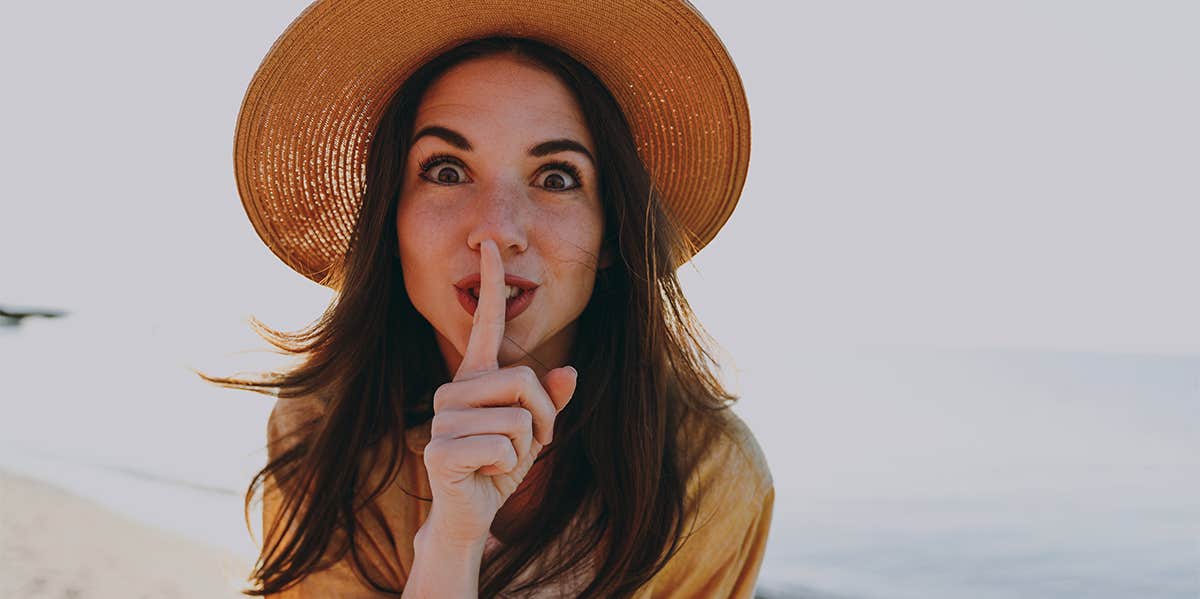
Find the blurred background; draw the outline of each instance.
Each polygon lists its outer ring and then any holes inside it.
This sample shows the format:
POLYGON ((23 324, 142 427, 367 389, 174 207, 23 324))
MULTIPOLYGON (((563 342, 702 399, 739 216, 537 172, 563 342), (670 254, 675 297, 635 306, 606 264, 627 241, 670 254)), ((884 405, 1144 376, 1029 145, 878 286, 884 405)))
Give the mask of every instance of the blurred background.
MULTIPOLYGON (((1200 596, 1200 213, 1200 35, 1200 5, 1188 2, 792 2, 695 0, 741 69, 754 123, 750 172, 739 207, 717 238, 680 272, 689 300, 720 346, 725 376, 772 466, 778 497, 758 594, 772 598, 1194 598, 1200 596)), ((252 314, 274 327, 297 328, 319 315, 331 293, 292 272, 261 243, 244 214, 232 175, 232 132, 245 89, 265 52, 307 1, 174 3, 122 0, 104 3, 20 3, 5 7, 0 33, 3 66, 0 235, 0 597, 129 597, 234 597, 257 551, 242 515, 243 491, 265 459, 265 424, 273 398, 204 385, 187 367, 223 374, 277 364, 245 322, 252 314)))

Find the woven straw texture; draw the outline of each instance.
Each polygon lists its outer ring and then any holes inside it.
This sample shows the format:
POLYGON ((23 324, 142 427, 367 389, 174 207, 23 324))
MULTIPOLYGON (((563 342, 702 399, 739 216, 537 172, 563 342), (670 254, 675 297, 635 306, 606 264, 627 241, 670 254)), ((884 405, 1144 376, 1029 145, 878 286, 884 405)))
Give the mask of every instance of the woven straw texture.
POLYGON ((697 252, 710 241, 732 213, 744 184, 750 153, 750 126, 747 102, 737 70, 717 35, 694 7, 682 0, 607 1, 603 0, 454 0, 318 0, 303 11, 272 46, 248 86, 239 114, 234 143, 234 165, 238 190, 253 226, 270 249, 293 269, 320 284, 346 251, 365 187, 366 153, 375 124, 391 96, 418 66, 465 41, 499 35, 532 38, 562 49, 590 68, 612 92, 630 123, 640 155, 669 210, 687 232, 697 252))

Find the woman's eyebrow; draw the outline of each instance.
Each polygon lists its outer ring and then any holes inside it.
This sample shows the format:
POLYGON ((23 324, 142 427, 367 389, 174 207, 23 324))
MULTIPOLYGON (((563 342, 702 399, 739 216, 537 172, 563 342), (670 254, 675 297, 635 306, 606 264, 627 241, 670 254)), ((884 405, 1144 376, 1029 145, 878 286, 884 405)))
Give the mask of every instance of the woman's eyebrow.
POLYGON ((472 146, 463 135, 446 127, 437 125, 431 125, 423 128, 416 133, 411 140, 409 145, 412 146, 421 138, 425 136, 432 136, 437 137, 458 148, 464 151, 472 151, 472 146))
MULTIPOLYGON (((575 140, 567 138, 561 138, 541 142, 529 148, 528 152, 530 156, 540 157, 559 152, 570 151, 577 152, 584 155, 595 165, 595 160, 590 151, 582 144, 575 140)), ((472 146, 462 134, 443 126, 437 125, 429 125, 421 129, 415 134, 410 142, 410 146, 415 145, 416 141, 425 136, 431 136, 439 138, 464 151, 472 151, 472 146)))
POLYGON ((540 157, 559 152, 568 151, 572 151, 580 153, 587 157, 594 165, 595 159, 585 146, 574 140, 565 138, 542 142, 531 147, 528 152, 531 156, 540 157))

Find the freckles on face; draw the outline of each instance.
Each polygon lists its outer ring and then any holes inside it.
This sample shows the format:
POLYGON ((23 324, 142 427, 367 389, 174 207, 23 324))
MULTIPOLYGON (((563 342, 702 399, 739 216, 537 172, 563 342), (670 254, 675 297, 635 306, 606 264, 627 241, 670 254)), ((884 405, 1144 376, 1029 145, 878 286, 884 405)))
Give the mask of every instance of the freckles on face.
POLYGON ((528 352, 552 361, 569 349, 572 339, 564 337, 589 301, 594 285, 604 227, 594 141, 572 91, 554 76, 539 68, 505 55, 470 60, 451 68, 432 84, 418 107, 396 217, 401 267, 410 301, 437 331, 445 354, 450 346, 461 356, 470 333, 472 317, 459 303, 455 282, 480 271, 480 242, 491 238, 499 249, 506 274, 526 278, 539 286, 526 310, 506 322, 500 362, 514 362, 528 352))

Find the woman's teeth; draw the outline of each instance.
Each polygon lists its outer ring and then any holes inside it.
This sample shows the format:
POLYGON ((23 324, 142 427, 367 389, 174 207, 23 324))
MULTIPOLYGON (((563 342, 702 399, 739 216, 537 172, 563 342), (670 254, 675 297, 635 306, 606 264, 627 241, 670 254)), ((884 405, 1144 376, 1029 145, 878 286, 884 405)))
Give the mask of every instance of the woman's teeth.
MULTIPOLYGON (((506 299, 511 299, 520 293, 521 289, 517 287, 513 286, 505 285, 506 299)), ((475 299, 479 299, 479 288, 471 288, 470 293, 475 299)))

